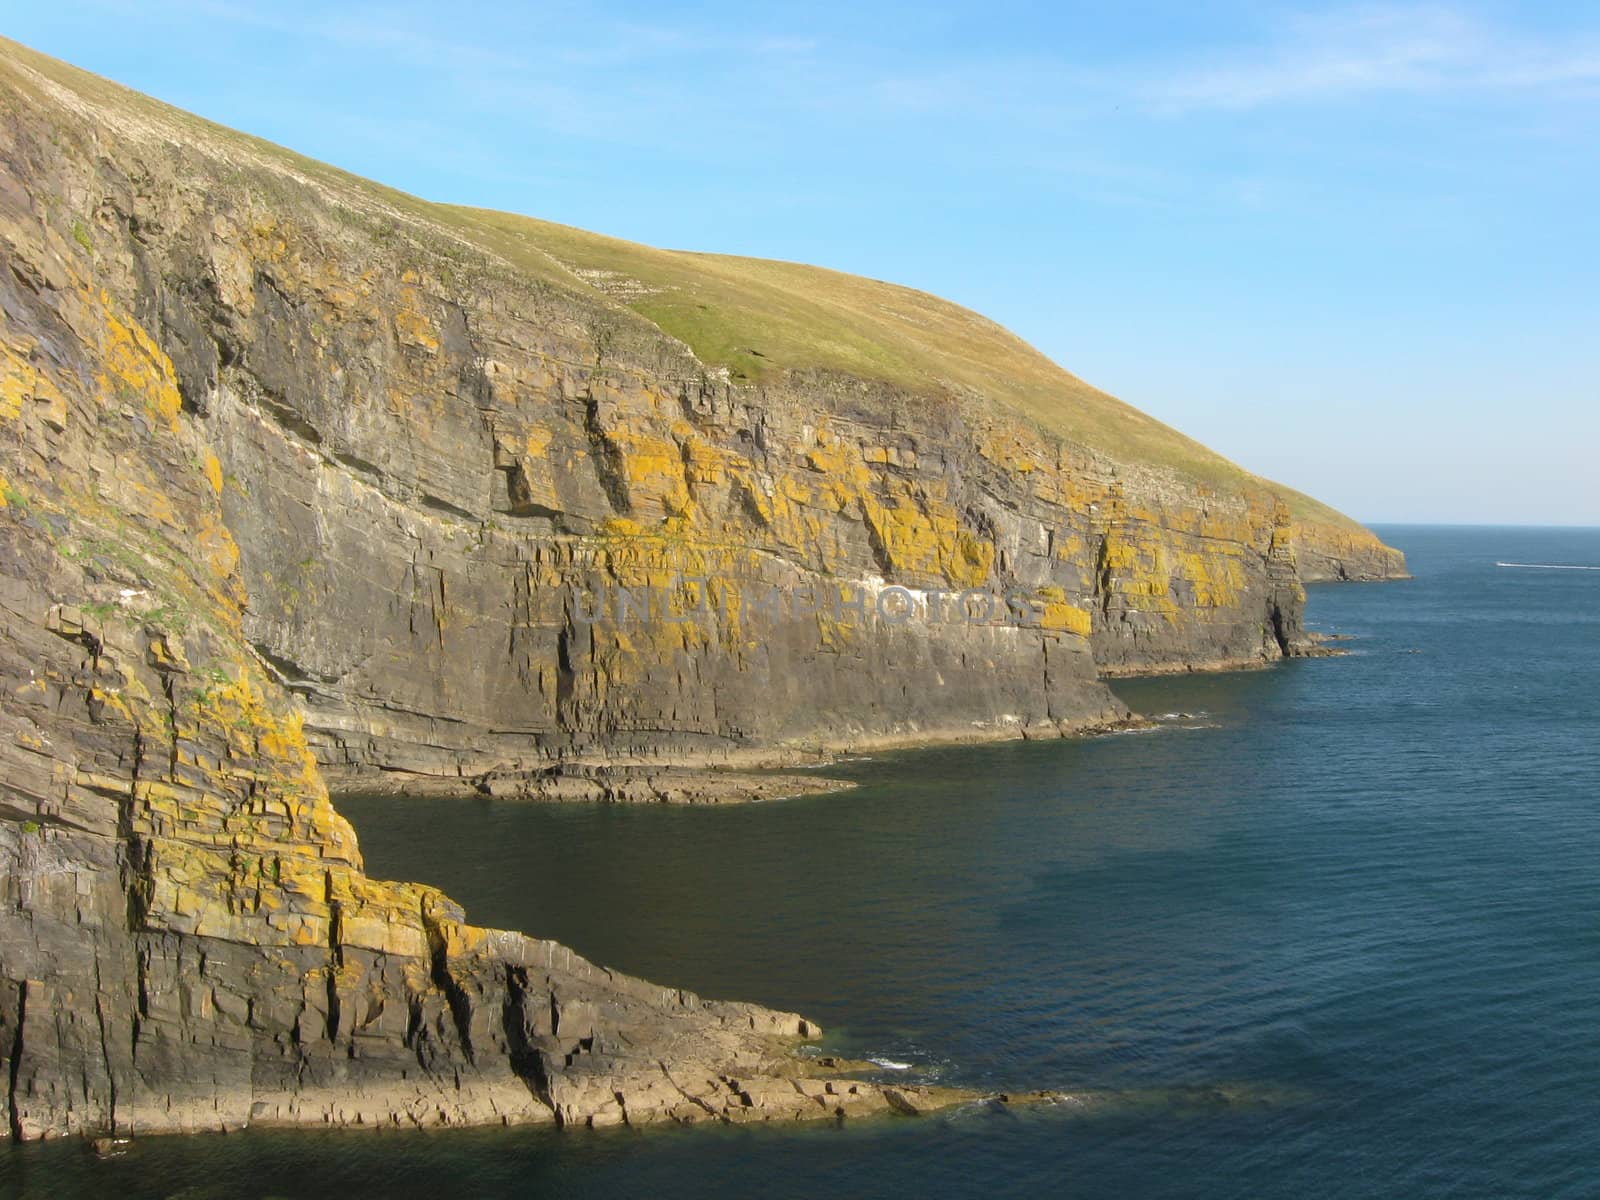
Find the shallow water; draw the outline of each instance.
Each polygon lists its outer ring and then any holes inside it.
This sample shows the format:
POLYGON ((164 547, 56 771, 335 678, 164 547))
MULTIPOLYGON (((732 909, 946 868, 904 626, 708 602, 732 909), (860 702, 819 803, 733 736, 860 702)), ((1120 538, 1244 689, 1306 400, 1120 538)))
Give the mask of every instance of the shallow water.
POLYGON ((894 1076, 989 1088, 1084 1088, 1093 1104, 1004 1114, 988 1110, 806 1130, 268 1134, 142 1141, 129 1156, 101 1164, 77 1144, 0 1149, 0 1195, 295 1196, 870 1194, 1133 1196, 1471 1195, 1590 1196, 1600 1189, 1600 816, 1599 575, 1495 566, 1499 561, 1600 566, 1600 530, 1386 528, 1410 558, 1414 582, 1313 589, 1313 625, 1356 635, 1349 657, 1288 663, 1271 671, 1119 683, 1135 709, 1171 716, 1153 733, 906 752, 846 764, 857 791, 736 808, 618 808, 343 797, 373 873, 437 883, 466 905, 473 920, 562 939, 597 961, 664 982, 798 1010, 822 1022, 838 1050, 911 1065, 894 1076))

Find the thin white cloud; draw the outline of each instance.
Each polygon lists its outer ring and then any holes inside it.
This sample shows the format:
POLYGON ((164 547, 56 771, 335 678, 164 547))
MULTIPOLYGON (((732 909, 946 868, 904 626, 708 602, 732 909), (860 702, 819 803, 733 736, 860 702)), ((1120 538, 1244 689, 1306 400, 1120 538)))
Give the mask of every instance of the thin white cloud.
POLYGON ((381 55, 412 65, 424 65, 459 71, 526 69, 527 60, 504 49, 440 36, 438 31, 409 22, 404 6, 375 7, 360 5, 338 10, 297 11, 293 6, 254 5, 233 0, 162 0, 157 4, 138 4, 125 0, 91 0, 99 7, 150 20, 162 16, 178 21, 205 21, 337 45, 352 50, 381 55))
POLYGON ((822 44, 807 32, 753 26, 747 30, 597 17, 565 2, 504 10, 501 23, 468 40, 433 8, 410 3, 345 7, 256 6, 236 0, 167 0, 157 9, 316 41, 454 78, 465 91, 520 96, 536 78, 542 91, 562 93, 561 110, 577 99, 598 107, 590 72, 605 73, 615 105, 680 89, 688 96, 693 80, 722 82, 768 68, 760 88, 801 107, 850 110, 862 117, 1002 116, 1048 126, 1116 109, 1163 115, 1250 110, 1288 103, 1334 102, 1384 93, 1439 94, 1518 91, 1600 96, 1600 30, 1563 40, 1519 30, 1446 4, 1375 4, 1280 20, 1252 42, 1246 34, 1211 52, 1190 49, 1167 58, 1131 57, 1114 64, 1086 60, 1042 45, 1016 55, 942 55, 931 63, 883 46, 822 44), (651 71, 649 88, 616 76, 631 65, 651 71))
POLYGON ((1563 43, 1517 34, 1450 7, 1364 7, 1291 22, 1273 42, 1250 54, 1232 53, 1213 63, 1190 67, 1139 88, 1146 103, 1163 111, 1242 110, 1278 103, 1336 99, 1386 92, 1445 93, 1511 89, 1534 90, 1600 83, 1600 39, 1591 37, 1563 43))
POLYGON ((475 44, 443 40, 431 33, 396 25, 376 15, 330 18, 296 26, 295 30, 348 48, 385 56, 403 63, 459 72, 514 71, 528 69, 528 59, 513 53, 475 44))
POLYGON ((811 54, 820 44, 814 37, 771 32, 744 34, 685 25, 664 25, 598 19, 561 5, 503 11, 504 27, 480 27, 486 41, 469 42, 442 35, 438 10, 399 5, 362 5, 308 12, 253 6, 233 0, 170 0, 169 7, 232 23, 324 41, 418 65, 459 71, 526 70, 551 60, 574 66, 616 66, 658 60, 728 57, 797 57, 811 54), (525 54, 512 48, 533 38, 535 45, 525 54))
MULTIPOLYGON (((795 162, 838 163, 837 144, 855 153, 851 170, 885 188, 934 168, 952 173, 986 171, 1111 205, 1157 209, 1207 202, 1238 211, 1276 210, 1327 190, 1328 180, 1281 146, 1208 162, 1169 137, 1181 116, 1225 122, 1287 104, 1333 109, 1372 97, 1394 97, 1397 127, 1414 99, 1493 99, 1494 126, 1504 138, 1564 148, 1592 141, 1600 86, 1600 16, 1587 32, 1559 38, 1531 24, 1440 4, 1389 3, 1290 17, 1221 32, 1215 45, 1128 50, 1114 59, 1045 41, 1006 51, 860 42, 833 31, 820 43, 805 26, 766 26, 758 16, 738 28, 602 16, 566 0, 495 8, 493 22, 468 22, 421 0, 325 7, 302 0, 261 7, 238 0, 149 0, 148 11, 173 22, 229 24, 356 60, 407 85, 380 112, 409 138, 431 123, 430 137, 450 143, 464 173, 484 175, 519 158, 540 165, 574 145, 634 155, 643 180, 664 160, 720 162, 749 148, 774 149, 795 162), (495 128, 483 167, 470 168, 471 129, 495 128)), ((1436 173, 1464 160, 1457 145, 1436 145, 1416 132, 1329 145, 1327 153, 1369 161, 1388 156, 1387 175, 1436 173)))
POLYGON ((1279 20, 1254 36, 1238 35, 1211 51, 1193 47, 1164 57, 1135 55, 1110 64, 1039 47, 1025 54, 947 59, 931 67, 878 54, 865 55, 856 85, 829 94, 830 103, 901 115, 1000 115, 1051 126, 1084 119, 1103 120, 1112 112, 1167 116, 1209 112, 1240 112, 1283 104, 1336 103, 1381 94, 1456 96, 1519 93, 1588 100, 1600 98, 1600 19, 1585 33, 1559 39, 1492 23, 1465 10, 1441 5, 1369 5, 1279 20))

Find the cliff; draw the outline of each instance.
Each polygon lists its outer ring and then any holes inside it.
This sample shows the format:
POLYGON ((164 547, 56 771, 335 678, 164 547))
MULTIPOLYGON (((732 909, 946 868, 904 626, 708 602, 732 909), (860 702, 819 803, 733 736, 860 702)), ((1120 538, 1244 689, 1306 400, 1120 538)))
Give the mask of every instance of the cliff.
POLYGON ((0 41, 0 1046, 4 1123, 14 1136, 221 1128, 253 1123, 585 1122, 813 1117, 937 1103, 936 1094, 816 1077, 790 1051, 817 1029, 796 1015, 701 999, 598 969, 552 943, 474 927, 434 889, 370 880, 324 781, 475 780, 483 787, 673 798, 683 768, 776 762, 821 747, 931 737, 1057 734, 1125 717, 1104 675, 1266 662, 1304 649, 1301 579, 1402 574, 1401 557, 1339 514, 1254 477, 1071 376, 982 318, 919 293, 806 267, 649 250, 526 219, 428 205, 197 119, 0 41))

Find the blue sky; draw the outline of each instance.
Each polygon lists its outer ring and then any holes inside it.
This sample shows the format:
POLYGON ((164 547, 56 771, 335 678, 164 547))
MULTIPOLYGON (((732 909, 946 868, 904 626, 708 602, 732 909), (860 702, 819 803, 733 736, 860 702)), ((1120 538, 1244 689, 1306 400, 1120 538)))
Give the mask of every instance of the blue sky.
POLYGON ((1600 523, 1600 7, 1583 4, 1284 5, 1271 3, 701 4, 246 4, 223 0, 2 2, 0 32, 178 105, 428 198, 509 209, 658 245, 802 260, 917 286, 966 304, 1006 324, 1075 372, 1262 473, 1302 488, 1366 520, 1600 523))

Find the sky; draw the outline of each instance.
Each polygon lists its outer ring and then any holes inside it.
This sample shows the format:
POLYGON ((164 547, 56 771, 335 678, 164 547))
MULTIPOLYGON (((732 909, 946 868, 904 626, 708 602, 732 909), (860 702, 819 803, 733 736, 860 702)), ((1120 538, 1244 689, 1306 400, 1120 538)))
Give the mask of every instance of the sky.
POLYGON ((1246 0, 1205 3, 728 3, 695 5, 436 2, 359 4, 193 0, 0 0, 0 33, 171 103, 429 199, 513 210, 649 244, 810 262, 933 291, 1000 321, 1072 371, 1255 470, 1371 522, 1600 523, 1600 6, 1585 3, 1285 4, 1246 0))

